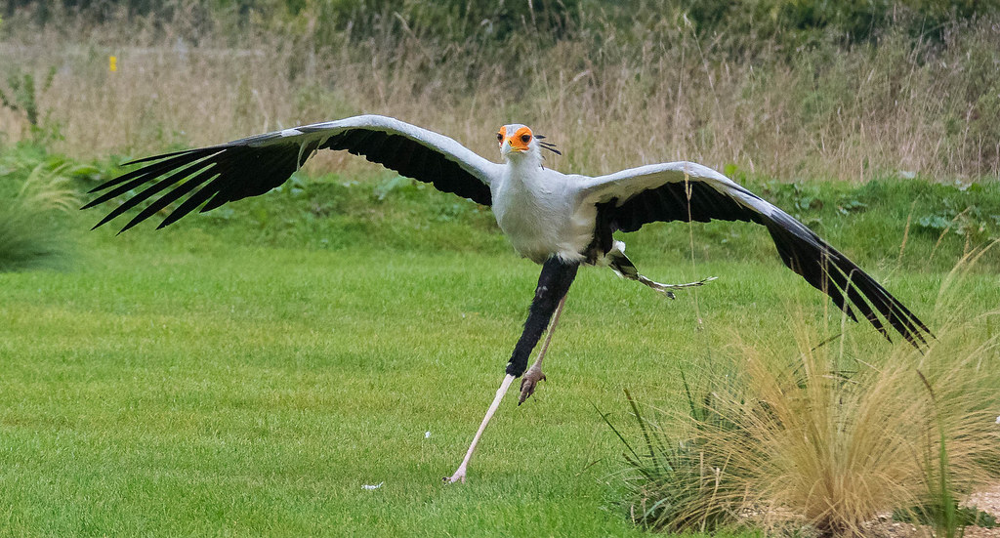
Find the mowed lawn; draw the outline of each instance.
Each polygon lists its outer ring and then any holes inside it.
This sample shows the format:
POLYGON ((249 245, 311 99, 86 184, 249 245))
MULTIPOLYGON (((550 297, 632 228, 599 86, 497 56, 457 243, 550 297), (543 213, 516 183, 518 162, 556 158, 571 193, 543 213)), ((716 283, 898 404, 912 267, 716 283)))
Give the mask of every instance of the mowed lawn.
MULTIPOLYGON (((509 394, 471 462, 468 484, 444 486, 440 479, 454 471, 497 387, 532 297, 538 267, 513 255, 350 249, 330 251, 231 245, 193 227, 160 232, 142 229, 116 239, 107 233, 87 235, 72 271, 0 274, 0 536, 143 535, 282 536, 639 536, 621 505, 622 446, 596 409, 606 412, 630 434, 624 388, 643 403, 667 408, 680 405, 680 372, 708 368, 714 357, 754 344, 791 351, 804 323, 821 337, 838 334, 841 320, 818 293, 774 259, 771 263, 728 261, 692 264, 689 259, 635 258, 641 270, 655 279, 676 282, 718 275, 719 280, 670 301, 603 268, 581 270, 546 362, 547 380, 523 407, 509 394)), ((933 328, 940 273, 885 269, 868 268, 933 328)), ((996 277, 986 273, 972 275, 961 287, 974 314, 997 305, 996 277)), ((870 327, 848 324, 848 336, 891 349, 870 327)))

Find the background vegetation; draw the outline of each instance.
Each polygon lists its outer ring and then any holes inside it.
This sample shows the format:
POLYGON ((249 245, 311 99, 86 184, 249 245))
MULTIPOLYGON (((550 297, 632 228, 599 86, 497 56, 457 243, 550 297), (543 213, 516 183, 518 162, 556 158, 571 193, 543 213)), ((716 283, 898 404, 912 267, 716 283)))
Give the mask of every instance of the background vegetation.
POLYGON ((641 535, 647 529, 755 536, 768 532, 847 534, 867 531, 875 513, 935 524, 942 536, 960 530, 958 501, 998 476, 997 338, 1000 256, 989 246, 1000 237, 1000 17, 995 3, 915 1, 504 1, 68 1, 43 3, 9 0, 0 14, 0 536, 185 534, 206 535, 641 535), (932 327, 939 338, 926 356, 884 341, 869 327, 847 323, 813 289, 782 267, 766 232, 747 224, 652 225, 623 239, 646 274, 666 281, 721 278, 670 303, 605 271, 581 271, 554 344, 546 383, 524 407, 504 406, 487 434, 465 488, 443 488, 436 482, 456 466, 486 405, 526 310, 538 268, 513 256, 487 209, 342 155, 323 155, 274 192, 183 220, 167 230, 86 231, 101 215, 71 211, 125 159, 363 112, 386 113, 442 131, 492 158, 497 124, 529 122, 564 150, 548 166, 591 174, 662 160, 691 159, 716 167, 799 218, 864 267, 932 327))
POLYGON ((826 178, 861 180, 889 175, 921 175, 942 180, 996 177, 1000 168, 1000 132, 994 119, 1000 114, 1000 33, 995 2, 810 2, 775 0, 736 2, 635 1, 618 4, 581 0, 564 2, 204 2, 179 0, 170 2, 54 2, 45 4, 8 2, 0 35, 0 68, 8 103, 0 119, 10 143, 41 127, 54 131, 56 149, 81 157, 145 153, 170 147, 215 143, 252 133, 364 112, 386 113, 445 132, 488 155, 496 125, 516 121, 529 123, 571 151, 552 165, 571 171, 602 172, 639 163, 685 158, 788 180, 826 178), (11 96, 24 92, 26 76, 35 82, 32 105, 11 96), (117 72, 109 72, 109 56, 117 56, 117 72))

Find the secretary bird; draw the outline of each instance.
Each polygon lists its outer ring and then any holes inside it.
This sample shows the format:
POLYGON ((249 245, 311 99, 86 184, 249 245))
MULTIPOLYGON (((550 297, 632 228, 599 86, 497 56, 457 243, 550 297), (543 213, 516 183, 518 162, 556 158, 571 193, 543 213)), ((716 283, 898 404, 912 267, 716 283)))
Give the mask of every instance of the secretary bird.
POLYGON ((624 252, 625 244, 613 237, 614 232, 633 232, 650 222, 727 220, 758 223, 768 230, 784 264, 826 295, 855 322, 855 309, 888 340, 887 325, 920 350, 933 335, 921 321, 868 274, 793 217, 714 170, 692 162, 673 162, 637 167, 602 176, 567 175, 544 167, 542 150, 559 151, 524 124, 503 125, 497 135, 502 164, 487 160, 450 138, 387 116, 363 115, 262 134, 219 145, 152 156, 127 163, 145 165, 97 187, 90 192, 104 192, 85 206, 84 210, 123 195, 130 196, 99 222, 96 228, 151 199, 120 231, 126 230, 177 203, 157 227, 162 228, 200 207, 202 213, 229 202, 266 193, 283 183, 319 149, 346 150, 409 177, 491 207, 500 228, 520 255, 543 266, 526 322, 506 367, 506 374, 458 469, 445 482, 465 482, 468 463, 485 429, 514 379, 521 377, 519 405, 532 395, 539 381, 546 379, 540 367, 571 285, 581 265, 607 265, 620 276, 641 283, 672 299, 674 289, 703 285, 709 279, 685 284, 660 284, 640 274, 624 252), (531 368, 527 367, 529 356, 548 327, 548 336, 531 368))

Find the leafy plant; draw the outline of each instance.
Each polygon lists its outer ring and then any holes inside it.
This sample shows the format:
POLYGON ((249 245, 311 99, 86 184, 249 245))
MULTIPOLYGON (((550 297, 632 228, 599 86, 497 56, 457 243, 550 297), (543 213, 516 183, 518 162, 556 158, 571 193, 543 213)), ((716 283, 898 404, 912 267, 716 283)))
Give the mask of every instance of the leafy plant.
MULTIPOLYGON (((916 222, 917 229, 937 234, 943 234, 949 231, 965 238, 969 241, 979 244, 1000 238, 1000 208, 988 209, 976 204, 971 203, 954 196, 944 197, 940 206, 934 213, 922 215, 916 222)), ((967 189, 980 190, 979 184, 972 184, 962 189, 963 193, 967 189)))
POLYGON ((4 272, 40 268, 57 268, 64 265, 66 249, 60 238, 51 233, 52 228, 46 220, 9 207, 4 203, 0 203, 0 272, 4 272))
MULTIPOLYGON (((9 94, 0 89, 0 105, 5 107, 15 112, 23 113, 28 123, 28 128, 34 143, 45 143, 62 139, 58 124, 47 120, 43 123, 39 109, 39 90, 36 85, 35 78, 31 73, 15 73, 8 76, 7 83, 9 90, 9 94)), ((52 86, 56 72, 55 68, 51 67, 42 83, 40 92, 48 91, 52 86)))

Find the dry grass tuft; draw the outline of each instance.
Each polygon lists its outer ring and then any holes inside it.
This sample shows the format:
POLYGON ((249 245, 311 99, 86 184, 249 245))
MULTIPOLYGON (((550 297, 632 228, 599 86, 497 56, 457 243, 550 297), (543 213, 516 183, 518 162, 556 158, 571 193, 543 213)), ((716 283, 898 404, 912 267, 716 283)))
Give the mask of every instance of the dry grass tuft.
MULTIPOLYGON (((905 345, 868 347, 835 341, 821 346, 814 330, 796 327, 797 351, 791 356, 765 346, 736 345, 726 378, 715 375, 697 391, 688 394, 688 412, 659 414, 663 423, 676 426, 668 431, 635 411, 648 443, 632 457, 632 513, 640 524, 668 530, 708 530, 721 525, 749 524, 772 530, 806 525, 823 536, 870 536, 880 514, 926 506, 931 513, 945 513, 977 487, 996 479, 1000 470, 1000 400, 996 393, 1000 352, 996 339, 984 335, 984 319, 965 319, 942 300, 951 316, 940 316, 938 337, 924 355, 905 345), (701 482, 684 478, 683 474, 701 476, 701 482), (660 509, 666 505, 677 508, 672 512, 660 509)), ((952 273, 955 280, 972 265, 965 262, 952 273)))
POLYGON ((733 417, 743 429, 737 437, 728 432, 718 442, 727 450, 734 450, 729 472, 748 485, 747 505, 755 507, 759 522, 769 527, 787 524, 787 515, 794 514, 824 535, 862 535, 877 515, 894 509, 933 504, 932 478, 940 474, 935 467, 939 450, 938 424, 944 424, 953 494, 969 494, 974 486, 990 480, 983 461, 995 463, 997 442, 996 409, 986 409, 985 402, 997 403, 978 378, 985 373, 977 367, 984 357, 980 350, 953 349, 943 352, 940 342, 925 358, 900 347, 875 365, 856 358, 857 371, 845 373, 828 354, 803 347, 792 368, 773 368, 773 362, 751 351, 746 354, 747 381, 756 387, 752 397, 738 404, 731 398, 720 403, 719 412, 733 417), (937 406, 921 381, 915 363, 928 370, 937 396, 937 406))

